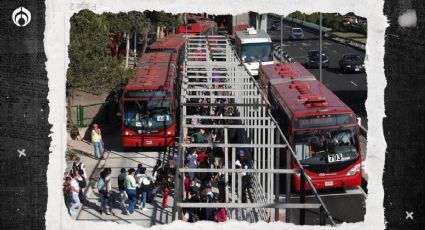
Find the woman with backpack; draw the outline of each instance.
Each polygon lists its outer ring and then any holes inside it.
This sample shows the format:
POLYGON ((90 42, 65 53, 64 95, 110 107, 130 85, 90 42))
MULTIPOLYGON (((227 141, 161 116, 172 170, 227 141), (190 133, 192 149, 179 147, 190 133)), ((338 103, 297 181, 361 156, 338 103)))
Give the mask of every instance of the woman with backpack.
POLYGON ((149 194, 152 189, 152 187, 150 179, 148 177, 144 177, 140 185, 140 186, 142 205, 141 207, 143 211, 145 211, 147 210, 145 206, 146 206, 146 202, 148 194, 149 194))
POLYGON ((106 168, 101 172, 100 177, 97 186, 99 193, 100 197, 101 209, 98 211, 103 215, 104 213, 111 216, 112 207, 112 203, 111 188, 112 190, 110 176, 112 171, 111 168, 106 168), (108 206, 108 210, 107 208, 106 206, 108 206))

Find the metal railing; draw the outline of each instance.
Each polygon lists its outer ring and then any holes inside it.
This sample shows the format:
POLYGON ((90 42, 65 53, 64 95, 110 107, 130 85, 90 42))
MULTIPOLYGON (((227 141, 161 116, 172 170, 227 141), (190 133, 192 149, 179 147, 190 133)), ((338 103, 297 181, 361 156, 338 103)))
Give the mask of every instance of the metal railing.
POLYGON ((285 137, 270 113, 270 105, 254 79, 243 66, 226 38, 222 36, 187 36, 185 68, 182 81, 181 92, 180 119, 179 165, 176 176, 176 185, 173 209, 174 219, 182 217, 184 208, 225 208, 229 210, 230 218, 240 220, 244 216, 251 216, 251 221, 261 220, 270 221, 277 220, 279 209, 285 209, 289 214, 289 209, 310 209, 319 208, 328 218, 332 226, 336 225, 309 178, 305 176, 304 170, 297 160, 300 170, 292 170, 290 164, 291 160, 290 156, 296 158, 285 137), (217 203, 193 203, 183 202, 183 180, 185 173, 217 173, 224 174, 225 184, 223 202, 217 203), (290 193, 288 187, 289 179, 286 185, 287 202, 282 204, 279 200, 279 190, 275 183, 278 179, 280 174, 301 174, 313 191, 319 203, 289 203, 290 193), (187 150, 200 147, 209 148, 223 148, 224 156, 224 164, 219 168, 188 168, 184 166, 187 150), (195 143, 190 136, 200 128, 210 130, 215 134, 216 139, 209 137, 207 143, 195 143), (236 168, 237 152, 243 151, 246 158, 239 158, 248 167, 236 168), (288 150, 286 154, 286 169, 281 169, 279 162, 284 153, 283 149, 288 150), (221 116, 216 112, 221 110, 221 116), (252 195, 248 198, 248 191, 252 195))
POLYGON ((80 127, 85 127, 89 125, 94 117, 96 116, 101 109, 104 104, 105 103, 94 103, 96 104, 82 105, 75 105, 70 107, 69 110, 69 118, 68 116, 69 121, 73 124, 75 124, 80 127))

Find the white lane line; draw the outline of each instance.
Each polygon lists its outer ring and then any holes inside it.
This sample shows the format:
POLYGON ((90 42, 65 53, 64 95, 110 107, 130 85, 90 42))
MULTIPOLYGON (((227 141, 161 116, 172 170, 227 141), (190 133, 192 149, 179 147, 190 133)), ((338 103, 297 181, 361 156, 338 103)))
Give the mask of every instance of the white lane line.
POLYGON ((356 84, 352 81, 349 82, 357 87, 359 85, 356 84))

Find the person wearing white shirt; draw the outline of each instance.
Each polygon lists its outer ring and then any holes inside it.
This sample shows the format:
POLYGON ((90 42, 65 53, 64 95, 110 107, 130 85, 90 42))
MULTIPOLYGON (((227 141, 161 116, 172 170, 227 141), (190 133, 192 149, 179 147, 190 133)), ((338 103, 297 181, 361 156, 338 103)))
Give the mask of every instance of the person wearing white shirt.
POLYGON ((80 203, 79 195, 80 189, 76 176, 77 175, 73 172, 72 171, 70 175, 72 179, 71 181, 72 191, 72 195, 70 211, 69 211, 71 215, 73 215, 77 213, 80 203))

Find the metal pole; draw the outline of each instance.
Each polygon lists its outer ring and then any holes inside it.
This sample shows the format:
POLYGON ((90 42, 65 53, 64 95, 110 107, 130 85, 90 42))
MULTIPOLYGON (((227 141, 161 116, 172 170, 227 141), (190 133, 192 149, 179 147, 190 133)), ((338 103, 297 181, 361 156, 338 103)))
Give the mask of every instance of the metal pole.
POLYGON ((326 217, 325 212, 323 206, 320 206, 319 222, 321 226, 327 225, 326 224, 326 217))
MULTIPOLYGON (((291 189, 291 176, 290 174, 286 174, 286 203, 288 204, 290 203, 291 189)), ((286 155, 286 169, 291 169, 291 154, 289 150, 287 150, 286 155)), ((290 209, 287 208, 286 211, 285 219, 288 224, 290 221, 290 209)))
POLYGON ((137 33, 135 30, 134 35, 134 66, 138 65, 137 64, 137 33))
MULTIPOLYGON (((238 178, 238 190, 237 195, 238 193, 237 199, 238 197, 238 203, 242 203, 242 195, 243 197, 242 193, 244 192, 242 189, 242 177, 241 173, 239 173, 237 174, 238 178)), ((239 220, 243 219, 241 218, 242 216, 242 209, 238 208, 240 209, 237 209, 237 219, 239 220)))
MULTIPOLYGON (((275 203, 277 204, 281 203, 279 202, 280 188, 280 174, 275 174, 275 203)), ((276 156, 275 167, 276 169, 280 169, 280 155, 281 151, 278 147, 275 151, 276 151, 276 156)), ((280 135, 277 130, 276 128, 275 138, 275 143, 278 144, 280 143, 280 135)), ((277 207, 275 210, 275 221, 278 221, 279 219, 279 210, 277 207)))
POLYGON ((319 35, 319 71, 320 81, 322 84, 322 14, 320 11, 320 18, 319 35))
MULTIPOLYGON (((229 201, 229 186, 228 182, 229 178, 229 174, 227 171, 225 174, 225 200, 227 204, 229 201)), ((226 145, 225 150, 225 168, 226 170, 229 169, 229 159, 228 152, 228 148, 226 145)), ((224 128, 224 143, 227 144, 228 144, 228 129, 226 128, 224 128)))
POLYGON ((281 17, 281 25, 280 23, 281 31, 281 37, 280 46, 281 50, 280 48, 281 52, 281 64, 283 61, 283 14, 281 17))
MULTIPOLYGON (((300 174, 300 202, 301 204, 305 203, 305 175, 303 171, 301 171, 300 174)), ((300 211, 300 225, 304 225, 305 223, 305 209, 301 208, 300 211)))

